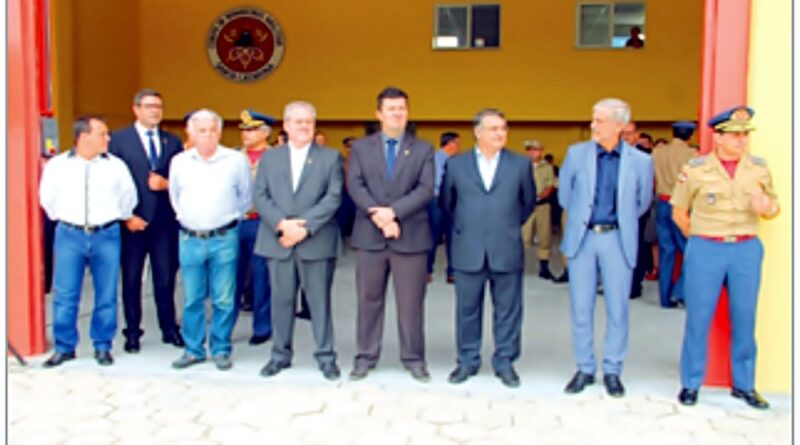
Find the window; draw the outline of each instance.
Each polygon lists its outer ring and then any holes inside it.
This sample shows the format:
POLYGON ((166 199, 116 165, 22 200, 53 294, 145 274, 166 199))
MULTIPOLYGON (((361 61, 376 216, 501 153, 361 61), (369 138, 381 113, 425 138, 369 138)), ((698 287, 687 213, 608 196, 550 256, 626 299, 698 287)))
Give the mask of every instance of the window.
POLYGON ((645 8, 644 3, 622 2, 610 2, 606 3, 582 3, 578 5, 577 18, 578 22, 577 31, 577 47, 616 48, 643 48, 645 43, 645 8))
POLYGON ((477 4, 475 5, 437 5, 435 11, 435 31, 432 43, 433 49, 458 49, 499 48, 499 30, 500 6, 495 4, 477 4))

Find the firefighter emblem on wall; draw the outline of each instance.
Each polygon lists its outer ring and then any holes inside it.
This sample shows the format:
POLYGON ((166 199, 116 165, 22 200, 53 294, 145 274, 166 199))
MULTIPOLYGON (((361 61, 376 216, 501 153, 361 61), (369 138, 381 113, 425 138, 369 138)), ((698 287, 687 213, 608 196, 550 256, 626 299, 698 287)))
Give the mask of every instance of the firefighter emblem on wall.
POLYGON ((228 12, 220 16, 213 24, 208 37, 207 50, 209 59, 213 67, 224 76, 234 81, 245 82, 258 80, 273 72, 281 61, 285 48, 285 42, 282 30, 277 21, 269 14, 260 10, 251 8, 240 8, 228 12))

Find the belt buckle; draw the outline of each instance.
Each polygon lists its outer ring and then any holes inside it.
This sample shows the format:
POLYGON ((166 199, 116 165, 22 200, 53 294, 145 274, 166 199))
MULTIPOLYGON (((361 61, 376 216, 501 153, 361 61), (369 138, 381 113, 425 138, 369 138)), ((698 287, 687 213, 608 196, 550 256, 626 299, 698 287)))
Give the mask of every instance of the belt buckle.
POLYGON ((737 242, 737 236, 731 235, 727 236, 722 237, 724 243, 733 243, 737 242))

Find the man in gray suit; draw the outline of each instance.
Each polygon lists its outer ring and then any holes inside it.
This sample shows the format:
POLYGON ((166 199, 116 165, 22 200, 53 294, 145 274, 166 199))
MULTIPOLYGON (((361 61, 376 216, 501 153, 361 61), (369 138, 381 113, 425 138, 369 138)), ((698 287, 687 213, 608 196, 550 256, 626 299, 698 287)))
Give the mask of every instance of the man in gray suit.
POLYGON ((457 325, 457 368, 449 375, 449 381, 455 384, 463 382, 478 372, 481 364, 480 354, 485 287, 488 281, 491 290, 493 307, 493 334, 495 349, 492 364, 496 375, 505 386, 516 387, 521 383, 512 363, 520 356, 524 254, 520 228, 533 211, 536 194, 535 185, 529 160, 504 148, 508 130, 504 114, 497 109, 483 109, 474 118, 475 149, 448 160, 440 194, 441 206, 451 216, 453 223, 452 255, 455 278, 457 325))
POLYGON ((427 255, 433 244, 430 228, 427 207, 433 196, 434 178, 433 150, 431 145, 406 133, 408 118, 408 95, 400 89, 388 87, 379 94, 376 115, 381 123, 381 131, 356 141, 352 145, 348 171, 348 190, 357 208, 351 240, 352 246, 357 249, 356 268, 356 284, 358 301, 357 320, 357 352, 350 378, 356 380, 364 378, 379 360, 382 338, 387 277, 392 273, 397 307, 401 357, 404 366, 417 381, 426 382, 430 379, 425 359, 423 303, 426 289, 427 255))
POLYGON ((288 134, 288 143, 263 153, 257 172, 254 193, 254 204, 261 220, 254 253, 267 257, 272 289, 273 346, 271 359, 261 371, 261 376, 270 377, 291 365, 296 296, 299 285, 305 290, 311 315, 312 329, 317 348, 314 354, 324 377, 330 380, 339 379, 340 371, 336 363, 332 322, 330 293, 336 257, 342 250, 340 234, 334 215, 340 204, 342 187, 342 157, 334 150, 316 145, 313 141, 316 113, 315 109, 310 103, 298 101, 287 104, 284 110, 284 128, 288 134))

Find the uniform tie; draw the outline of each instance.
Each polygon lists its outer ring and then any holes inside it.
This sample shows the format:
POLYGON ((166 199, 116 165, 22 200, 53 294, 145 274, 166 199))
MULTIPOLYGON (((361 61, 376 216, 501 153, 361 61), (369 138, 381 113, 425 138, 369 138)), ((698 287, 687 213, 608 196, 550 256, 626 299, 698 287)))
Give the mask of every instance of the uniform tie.
POLYGON ((396 139, 388 139, 386 142, 387 147, 386 158, 386 176, 391 181, 396 158, 396 146, 398 142, 396 139))

